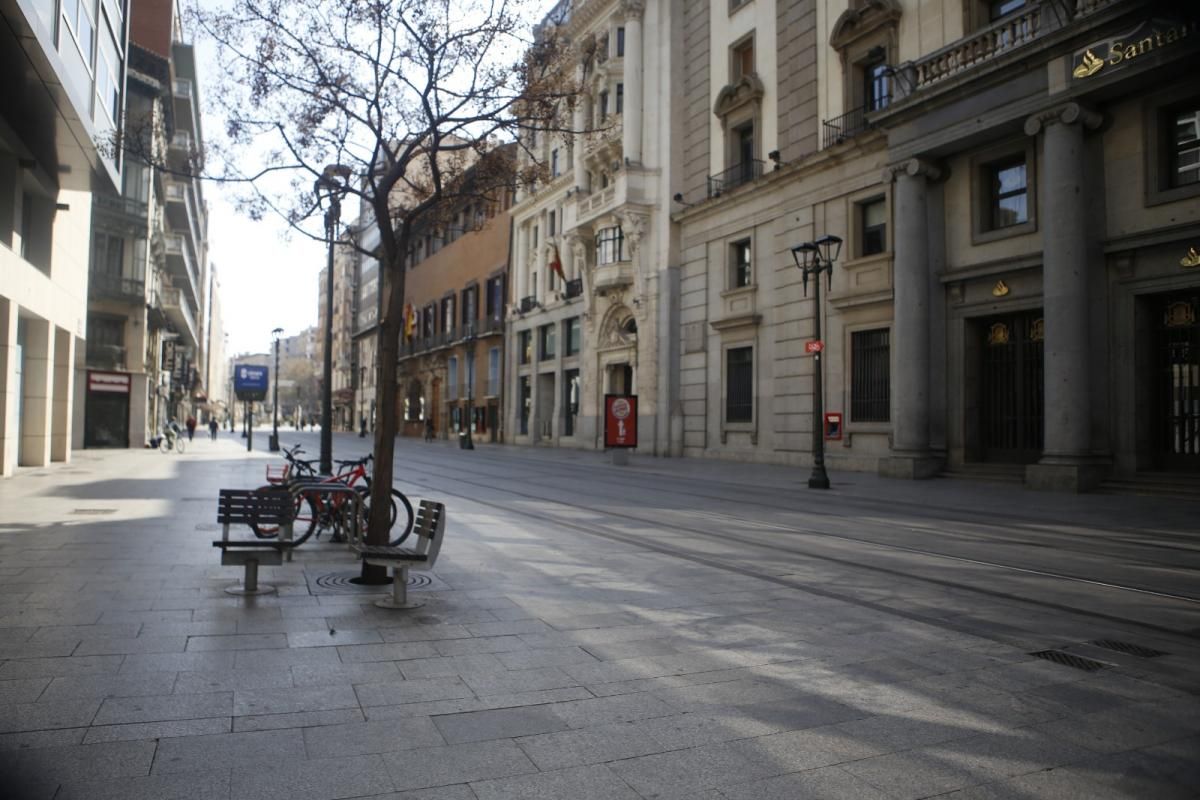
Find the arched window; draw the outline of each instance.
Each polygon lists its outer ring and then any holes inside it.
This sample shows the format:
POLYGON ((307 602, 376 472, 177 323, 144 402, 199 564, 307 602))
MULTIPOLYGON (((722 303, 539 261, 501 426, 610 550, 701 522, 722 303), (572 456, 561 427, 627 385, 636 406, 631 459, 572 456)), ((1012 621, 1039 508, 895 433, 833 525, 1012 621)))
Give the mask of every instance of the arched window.
POLYGON ((620 225, 600 230, 595 237, 596 261, 597 266, 628 260, 625 253, 623 232, 620 225))
POLYGON ((420 421, 423 417, 423 405, 422 388, 419 381, 413 380, 409 385, 406 399, 405 400, 405 421, 414 422, 420 421))

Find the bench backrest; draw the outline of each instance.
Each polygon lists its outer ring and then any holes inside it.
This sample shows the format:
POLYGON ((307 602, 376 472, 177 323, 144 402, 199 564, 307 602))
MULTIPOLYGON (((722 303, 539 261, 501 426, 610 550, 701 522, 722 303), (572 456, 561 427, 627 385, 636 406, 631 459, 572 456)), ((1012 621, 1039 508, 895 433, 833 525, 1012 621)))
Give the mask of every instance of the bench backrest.
POLYGON ((422 568, 432 568, 440 550, 444 533, 446 520, 445 507, 443 503, 422 499, 419 504, 412 534, 416 541, 411 545, 414 551, 425 555, 427 560, 423 563, 422 568))
POLYGON ((295 499, 285 487, 256 490, 226 489, 219 490, 218 516, 217 521, 221 525, 243 524, 283 525, 292 521, 295 513, 295 499))

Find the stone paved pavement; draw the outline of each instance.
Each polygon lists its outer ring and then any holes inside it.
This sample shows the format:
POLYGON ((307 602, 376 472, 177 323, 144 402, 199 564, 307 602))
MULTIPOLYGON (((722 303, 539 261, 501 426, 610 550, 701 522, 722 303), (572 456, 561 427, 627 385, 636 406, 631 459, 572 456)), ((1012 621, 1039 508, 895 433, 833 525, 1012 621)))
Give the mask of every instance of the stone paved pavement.
MULTIPOLYGON (((241 570, 220 567, 212 541, 216 488, 260 484, 265 456, 238 452, 239 439, 214 443, 199 441, 182 457, 151 452, 82 452, 71 465, 23 473, 0 484, 0 769, 11 798, 421 798, 431 800, 532 798, 795 799, 1187 798, 1200 796, 1200 650, 1194 637, 1158 630, 1139 639, 1172 653, 1153 661, 1106 652, 1106 669, 1089 673, 1037 659, 1000 632, 1043 618, 1086 638, 1105 628, 1076 614, 946 588, 910 590, 908 577, 881 578, 850 568, 759 557, 760 568, 721 569, 722 544, 695 537, 707 557, 648 548, 586 533, 592 517, 576 510, 578 526, 526 494, 472 497, 453 482, 454 451, 425 449, 411 458, 446 464, 443 478, 430 466, 423 486, 443 484, 450 513, 446 549, 429 583, 414 592, 428 604, 409 613, 378 610, 363 592, 316 582, 345 577, 357 569, 343 548, 307 543, 292 564, 262 570, 279 595, 241 600, 223 592, 241 570), (939 616, 927 608, 943 602, 964 604, 939 616), (983 618, 999 620, 995 629, 972 629, 983 618)), ((546 485, 596 457, 540 453, 508 469, 508 479, 546 485)), ((1022 514, 1049 519, 1105 517, 1104 501, 1026 494, 1022 514)), ((1165 504, 1144 537, 1193 557, 1195 546, 1178 544, 1192 506, 1165 504)), ((949 516, 1012 504, 1011 489, 965 486, 949 516)), ((797 482, 794 469, 741 467, 743 478, 784 490, 797 482)), ((932 490, 855 476, 864 494, 921 497, 932 490)), ((1187 604, 1174 603, 1170 623, 1183 633, 1200 626, 1187 604)), ((681 461, 680 474, 704 480, 729 465, 681 461)), ((615 517, 626 533, 654 537, 654 527, 615 517)), ((1187 570, 1169 576, 1173 590, 1197 586, 1187 570)), ((1127 639, 1145 632, 1129 621, 1112 628, 1127 639)), ((1127 564, 1152 563, 1133 543, 1127 564)), ((1152 617, 1159 600, 1150 599, 1138 611, 1152 617)))

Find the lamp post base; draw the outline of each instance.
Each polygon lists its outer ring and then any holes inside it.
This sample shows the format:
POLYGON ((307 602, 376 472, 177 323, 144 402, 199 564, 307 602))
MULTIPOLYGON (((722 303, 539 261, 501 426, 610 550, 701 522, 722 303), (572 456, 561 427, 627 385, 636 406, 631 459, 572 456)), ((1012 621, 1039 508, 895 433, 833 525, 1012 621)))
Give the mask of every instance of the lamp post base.
POLYGON ((825 470, 824 466, 817 466, 813 471, 808 480, 808 487, 811 489, 831 489, 831 484, 829 478, 825 470))
POLYGON ((278 452, 280 448, 279 443, 278 435, 273 433, 269 438, 269 452, 278 452))

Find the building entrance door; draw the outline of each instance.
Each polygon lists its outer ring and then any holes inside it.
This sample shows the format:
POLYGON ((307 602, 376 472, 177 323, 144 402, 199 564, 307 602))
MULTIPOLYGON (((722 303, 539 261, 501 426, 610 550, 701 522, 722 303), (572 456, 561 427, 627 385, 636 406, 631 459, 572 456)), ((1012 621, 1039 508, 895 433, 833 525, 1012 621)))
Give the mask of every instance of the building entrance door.
POLYGON ((1158 421, 1155 436, 1156 461, 1167 470, 1200 471, 1200 321, 1200 289, 1163 295, 1157 304, 1156 368, 1154 374, 1154 419, 1158 421))
POLYGON ((1044 325, 1041 310, 981 320, 978 328, 983 340, 979 346, 980 367, 979 404, 979 438, 984 461, 1016 463, 1033 463, 1040 457, 1043 447, 1044 419, 1044 393, 1043 353, 1044 325))

